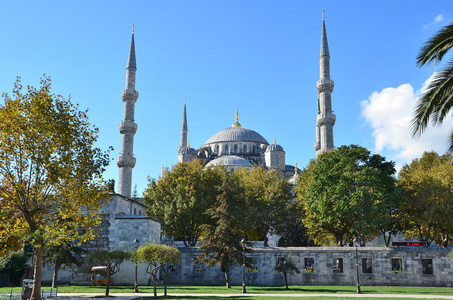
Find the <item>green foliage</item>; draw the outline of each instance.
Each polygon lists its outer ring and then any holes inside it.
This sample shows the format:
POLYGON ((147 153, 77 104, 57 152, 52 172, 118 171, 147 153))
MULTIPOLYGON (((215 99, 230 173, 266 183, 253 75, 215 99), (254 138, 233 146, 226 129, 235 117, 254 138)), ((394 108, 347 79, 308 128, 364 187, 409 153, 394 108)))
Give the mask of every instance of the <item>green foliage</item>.
POLYGON ((52 285, 53 289, 57 287, 58 272, 60 268, 70 267, 73 265, 82 266, 83 262, 83 254, 87 253, 86 250, 73 244, 73 241, 65 241, 60 245, 49 245, 44 247, 43 262, 45 264, 55 264, 54 273, 52 285))
POLYGON ((158 270, 161 269, 164 271, 165 277, 164 281, 165 283, 165 288, 164 295, 167 296, 167 270, 165 266, 168 264, 175 264, 180 262, 180 252, 177 248, 166 245, 158 245, 154 244, 146 244, 137 249, 135 253, 136 258, 138 262, 143 262, 148 264, 147 272, 151 274, 153 278, 154 296, 157 297, 157 291, 156 287, 157 275, 158 270))
POLYGON ((147 215, 162 221, 162 230, 164 235, 178 239, 183 239, 185 246, 195 246, 202 233, 201 224, 212 224, 212 219, 204 212, 214 206, 218 194, 217 187, 221 181, 221 175, 218 169, 203 169, 204 165, 197 160, 187 163, 179 163, 173 167, 171 171, 167 171, 159 180, 152 180, 149 184, 144 197, 144 202, 148 206, 147 215))
POLYGON ((450 244, 453 236, 453 225, 451 222, 451 217, 453 213, 453 159, 451 155, 447 154, 440 156, 434 152, 425 152, 421 158, 413 160, 410 164, 404 166, 399 174, 400 184, 406 191, 406 199, 402 211, 403 216, 405 220, 404 225, 404 233, 406 237, 419 239, 427 242, 428 245, 434 241, 439 245, 446 247, 450 244))
POLYGON ((95 234, 93 226, 100 223, 100 219, 96 214, 101 205, 107 202, 108 190, 102 179, 102 174, 109 162, 109 154, 94 146, 98 137, 98 129, 92 126, 85 111, 81 111, 69 100, 50 92, 51 82, 49 77, 43 77, 39 89, 29 86, 24 94, 20 79, 16 81, 12 96, 3 92, 4 104, 0 106, 0 255, 21 246, 24 241, 35 247, 35 283, 31 299, 40 299, 41 265, 44 245, 59 244, 66 240, 78 239, 83 242, 93 238, 95 234))
POLYGON ((105 266, 107 271, 107 284, 105 294, 107 298, 109 295, 110 282, 111 276, 118 272, 120 269, 120 265, 125 261, 131 259, 131 253, 126 251, 114 250, 112 251, 100 249, 95 250, 91 251, 87 258, 88 262, 91 266, 105 266))
POLYGON ((286 289, 288 289, 288 285, 287 276, 289 274, 300 274, 300 270, 297 268, 294 255, 290 254, 289 256, 279 261, 277 265, 274 267, 274 271, 278 273, 282 273, 283 274, 285 279, 286 289))
POLYGON ((205 263, 211 266, 218 264, 225 270, 226 284, 229 289, 231 286, 229 272, 231 267, 243 261, 243 248, 240 242, 244 236, 244 232, 240 229, 245 217, 245 209, 240 197, 243 192, 238 183, 240 176, 231 175, 223 169, 223 182, 219 189, 220 194, 217 198, 218 206, 208 210, 207 214, 215 220, 215 225, 204 224, 203 227, 205 234, 202 239, 200 249, 203 251, 198 260, 199 263, 205 263))
POLYGON ((354 145, 349 146, 342 146, 335 150, 321 154, 315 162, 310 163, 309 167, 305 169, 297 184, 296 191, 299 205, 304 209, 304 222, 308 228, 310 237, 318 244, 329 244, 334 239, 338 246, 343 246, 345 242, 357 238, 363 246, 368 241, 377 236, 381 230, 385 232, 394 227, 393 222, 387 222, 391 215, 397 212, 402 200, 401 195, 396 188, 394 175, 395 171, 394 162, 385 162, 384 158, 376 154, 372 156, 367 149, 354 145))
POLYGON ((287 230, 289 224, 293 222, 290 205, 293 197, 291 190, 291 185, 286 178, 282 177, 278 172, 273 169, 266 170, 262 166, 249 169, 245 168, 235 171, 234 176, 238 176, 239 183, 242 189, 241 199, 246 205, 246 210, 250 213, 247 219, 248 235, 250 238, 256 236, 264 241, 264 246, 268 248, 268 234, 281 234, 287 230))
MULTIPOLYGON (((450 60, 449 64, 434 75, 433 79, 429 84, 424 93, 418 100, 418 104, 413 113, 412 128, 413 136, 421 135, 430 123, 434 125, 443 123, 444 119, 449 116, 453 103, 452 94, 453 96, 453 60, 450 60)), ((453 23, 451 23, 441 29, 437 34, 427 41, 417 56, 417 64, 421 67, 426 64, 432 64, 436 65, 453 46, 453 23)), ((449 137, 449 153, 453 153, 453 130, 449 137)))
POLYGON ((20 285, 20 281, 21 277, 27 268, 27 261, 30 256, 26 254, 24 250, 19 250, 21 251, 14 252, 8 255, 0 258, 0 272, 9 273, 9 284, 20 285))

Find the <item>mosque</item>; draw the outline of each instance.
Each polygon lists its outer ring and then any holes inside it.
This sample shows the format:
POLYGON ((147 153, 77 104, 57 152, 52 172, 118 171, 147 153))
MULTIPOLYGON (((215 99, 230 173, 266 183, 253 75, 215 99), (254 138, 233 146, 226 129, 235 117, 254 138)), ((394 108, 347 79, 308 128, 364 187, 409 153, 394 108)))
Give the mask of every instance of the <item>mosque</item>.
MULTIPOLYGON (((232 127, 224 129, 216 133, 197 149, 191 148, 187 141, 188 128, 187 124, 186 103, 184 103, 180 144, 178 148, 178 163, 184 163, 197 159, 205 163, 207 168, 222 165, 229 170, 233 170, 245 167, 249 168, 260 165, 269 168, 273 168, 286 178, 294 180, 293 176, 297 176, 299 170, 297 166, 287 165, 285 159, 285 150, 274 141, 271 145, 262 135, 255 131, 241 126, 238 120, 238 108, 236 112, 236 120, 232 127)), ((117 160, 119 171, 118 193, 127 198, 131 198, 132 170, 136 162, 133 152, 134 136, 138 127, 134 120, 134 109, 139 93, 135 90, 136 66, 134 36, 133 31, 126 72, 126 88, 122 93, 124 105, 123 119, 120 124, 120 132, 122 136, 121 152, 117 160)), ((316 84, 318 92, 318 101, 315 150, 317 155, 334 148, 333 135, 333 127, 335 123, 336 117, 332 112, 331 95, 335 84, 330 78, 330 58, 325 23, 324 12, 323 14, 320 56, 320 79, 316 84)))

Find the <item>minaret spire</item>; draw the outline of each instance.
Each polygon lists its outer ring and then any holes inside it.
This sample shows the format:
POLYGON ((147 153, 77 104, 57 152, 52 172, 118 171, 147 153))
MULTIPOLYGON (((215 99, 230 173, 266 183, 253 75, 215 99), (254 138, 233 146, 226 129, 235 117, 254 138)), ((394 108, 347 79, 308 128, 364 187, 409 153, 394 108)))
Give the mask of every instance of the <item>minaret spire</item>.
POLYGON ((178 152, 179 154, 180 150, 186 147, 187 147, 187 138, 188 128, 187 124, 186 105, 186 99, 185 97, 184 101, 183 120, 182 118, 181 134, 180 145, 178 148, 178 152))
POLYGON ((119 168, 119 173, 118 194, 128 198, 131 198, 132 173, 132 169, 134 168, 136 161, 135 157, 133 155, 133 146, 134 136, 137 129, 137 125, 134 121, 134 116, 135 104, 138 98, 139 94, 135 89, 136 73, 137 68, 136 67, 135 46, 134 37, 134 25, 133 25, 131 42, 128 59, 126 70, 126 84, 125 89, 121 93, 124 104, 123 120, 119 123, 119 129, 122 136, 120 156, 117 159, 117 164, 119 168))
POLYGON ((323 152, 328 151, 334 148, 333 135, 333 127, 337 117, 332 113, 331 94, 334 87, 334 83, 330 78, 330 57, 325 24, 325 12, 323 9, 323 17, 320 52, 320 79, 316 84, 318 92, 318 106, 316 130, 316 142, 314 146, 317 155, 323 152))

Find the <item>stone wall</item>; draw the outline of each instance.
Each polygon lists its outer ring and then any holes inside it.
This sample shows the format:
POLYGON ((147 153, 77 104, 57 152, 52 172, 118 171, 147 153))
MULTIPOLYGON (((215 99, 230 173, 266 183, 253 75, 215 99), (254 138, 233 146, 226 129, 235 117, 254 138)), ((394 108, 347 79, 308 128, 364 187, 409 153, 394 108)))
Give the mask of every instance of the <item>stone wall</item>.
MULTIPOLYGON (((283 275, 272 271, 278 260, 292 255, 301 273, 288 276, 289 284, 294 285, 356 285, 357 280, 355 248, 317 247, 308 247, 290 248, 254 248, 254 252, 246 255, 252 258, 256 264, 251 270, 246 271, 246 284, 263 286, 284 285, 283 275)), ((381 286, 385 285, 402 286, 451 286, 453 282, 453 273, 449 249, 434 247, 423 248, 401 247, 390 248, 380 247, 359 248, 357 252, 361 285, 368 285, 381 286), (424 274, 431 271, 429 263, 432 262, 432 274, 424 274), (425 269, 422 263, 425 262, 425 269)), ((168 276, 169 283, 175 284, 224 285, 225 281, 224 272, 220 271, 220 266, 210 267, 203 265, 194 265, 193 262, 199 253, 197 249, 189 248, 180 248, 181 254, 181 263, 175 266, 170 266, 168 276)), ((232 285, 240 285, 242 281, 242 266, 236 266, 231 271, 232 285)))

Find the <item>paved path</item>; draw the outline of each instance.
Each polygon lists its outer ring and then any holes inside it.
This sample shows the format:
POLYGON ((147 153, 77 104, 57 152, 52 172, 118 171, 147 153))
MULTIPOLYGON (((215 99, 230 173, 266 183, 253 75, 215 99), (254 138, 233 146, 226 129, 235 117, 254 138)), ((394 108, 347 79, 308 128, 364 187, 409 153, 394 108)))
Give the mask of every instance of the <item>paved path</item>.
MULTIPOLYGON (((192 294, 170 293, 169 296, 178 296, 182 297, 186 296, 191 297, 201 296, 206 297, 226 297, 224 298, 239 296, 255 296, 264 297, 268 296, 281 297, 322 297, 320 296, 329 297, 358 297, 356 298, 365 297, 387 298, 394 297, 398 298, 425 299, 453 299, 453 296, 437 295, 418 295, 396 294, 329 294, 327 293, 319 294, 253 294, 249 293, 245 294, 192 294)), ((55 299, 62 300, 74 300, 103 299, 101 298, 94 298, 105 295, 102 293, 58 293, 58 297, 55 299)), ((153 293, 110 293, 110 296, 116 297, 121 300, 131 300, 138 297, 153 297, 153 293)), ((158 296, 162 296, 164 293, 158 293, 158 296)))

